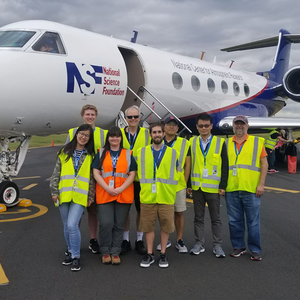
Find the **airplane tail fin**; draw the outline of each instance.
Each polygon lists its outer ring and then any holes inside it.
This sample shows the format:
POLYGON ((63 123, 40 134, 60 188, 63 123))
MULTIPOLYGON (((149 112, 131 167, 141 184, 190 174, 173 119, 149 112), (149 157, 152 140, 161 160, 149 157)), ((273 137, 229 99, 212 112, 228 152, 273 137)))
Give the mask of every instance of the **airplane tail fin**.
POLYGON ((276 52, 273 65, 271 70, 266 72, 257 72, 257 74, 267 77, 275 82, 282 83, 284 74, 285 74, 289 67, 289 63, 291 43, 300 43, 300 34, 290 34, 286 29, 281 29, 278 36, 273 37, 244 44, 227 48, 221 49, 221 51, 225 51, 227 52, 247 50, 254 49, 277 46, 276 52))

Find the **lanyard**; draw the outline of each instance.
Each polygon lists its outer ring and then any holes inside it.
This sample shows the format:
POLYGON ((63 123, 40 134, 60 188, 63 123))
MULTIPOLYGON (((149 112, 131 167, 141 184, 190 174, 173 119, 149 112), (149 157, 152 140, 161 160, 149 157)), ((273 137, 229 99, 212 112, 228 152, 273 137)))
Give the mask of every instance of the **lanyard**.
POLYGON ((75 177, 77 177, 78 165, 80 158, 84 151, 84 150, 81 151, 78 157, 77 156, 77 152, 75 149, 74 153, 75 157, 75 177))
POLYGON ((162 153, 164 148, 164 144, 163 143, 159 153, 157 160, 157 162, 155 162, 153 146, 151 146, 152 153, 153 157, 154 166, 153 179, 155 182, 156 174, 156 165, 158 165, 160 158, 160 157, 162 153))
POLYGON ((116 166, 121 150, 120 148, 116 156, 113 156, 111 150, 110 151, 111 159, 113 166, 113 172, 112 176, 114 177, 116 168, 116 166))
POLYGON ((237 152, 237 149, 236 142, 234 142, 236 156, 235 165, 237 164, 237 160, 240 153, 244 145, 245 141, 244 141, 241 146, 239 150, 239 152, 237 152))
POLYGON ((210 146, 213 136, 211 136, 211 138, 206 147, 206 149, 204 149, 201 141, 201 136, 199 136, 199 140, 200 146, 204 159, 204 166, 206 169, 206 157, 208 153, 210 146))
POLYGON ((134 134, 132 142, 131 141, 131 135, 129 129, 128 130, 128 140, 130 145, 130 149, 131 151, 134 145, 137 134, 137 132, 134 134))

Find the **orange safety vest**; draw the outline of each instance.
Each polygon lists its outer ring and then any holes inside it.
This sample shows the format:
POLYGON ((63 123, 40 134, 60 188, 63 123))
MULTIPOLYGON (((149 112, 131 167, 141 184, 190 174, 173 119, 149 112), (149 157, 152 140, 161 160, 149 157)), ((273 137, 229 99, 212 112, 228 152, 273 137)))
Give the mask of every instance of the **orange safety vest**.
MULTIPOLYGON (((101 175, 107 185, 109 185, 109 181, 114 179, 114 187, 116 188, 120 187, 124 183, 128 176, 129 171, 131 162, 131 155, 132 151, 130 150, 122 149, 117 161, 115 173, 113 178, 113 166, 111 158, 110 151, 107 151, 105 157, 101 171, 101 175)), ((116 196, 110 196, 97 182, 96 187, 96 204, 102 204, 114 201, 115 200, 120 203, 124 203, 129 204, 133 203, 134 197, 134 192, 133 183, 120 194, 116 196)), ((104 149, 100 149, 97 155, 101 156, 104 149)))

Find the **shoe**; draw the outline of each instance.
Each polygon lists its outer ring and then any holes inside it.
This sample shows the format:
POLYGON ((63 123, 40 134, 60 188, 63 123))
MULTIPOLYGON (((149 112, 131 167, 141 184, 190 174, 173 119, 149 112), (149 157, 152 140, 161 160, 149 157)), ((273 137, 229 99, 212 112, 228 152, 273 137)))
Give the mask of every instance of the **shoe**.
POLYGON ((111 264, 112 260, 111 256, 108 254, 106 254, 102 256, 102 263, 105 264, 111 264))
POLYGON ((144 245, 144 243, 141 239, 140 241, 135 241, 135 249, 139 254, 144 255, 148 252, 147 251, 144 245))
POLYGON ((120 265, 121 263, 120 257, 117 255, 112 255, 111 259, 111 263, 114 265, 120 265))
POLYGON ((76 258, 72 259, 72 262, 71 271, 79 271, 81 269, 80 260, 79 258, 76 258))
POLYGON ((205 249, 200 243, 196 243, 192 248, 190 251, 190 254, 195 255, 197 255, 205 251, 205 249))
POLYGON ((242 249, 234 249, 234 250, 231 254, 230 252, 230 256, 234 257, 238 257, 242 255, 246 254, 246 249, 244 248, 242 249))
POLYGON ((131 245, 130 241, 124 240, 123 241, 121 247, 121 253, 119 254, 127 254, 125 253, 131 251, 132 247, 131 249, 131 245))
POLYGON ((89 245, 89 249, 93 252, 91 253, 96 254, 100 253, 100 250, 99 245, 96 238, 95 239, 91 239, 89 245))
POLYGON ((149 253, 145 255, 141 263, 140 264, 141 267, 145 268, 150 267, 151 264, 155 262, 154 256, 153 254, 149 254, 149 253))
POLYGON ((262 259, 262 255, 261 257, 260 253, 254 252, 252 252, 251 257, 250 256, 251 260, 256 261, 261 261, 262 259))
POLYGON ((225 254, 221 246, 220 245, 216 245, 215 247, 214 245, 213 252, 217 258, 225 258, 225 254))
POLYGON ((163 268, 167 268, 169 266, 166 255, 165 253, 160 253, 159 267, 163 268))
POLYGON ((65 254, 66 257, 70 252, 68 249, 68 246, 67 246, 64 254, 65 254))
POLYGON ((179 253, 187 253, 188 251, 187 247, 185 245, 184 241, 181 239, 179 239, 176 243, 176 249, 178 249, 179 253))
POLYGON ((63 262, 61 263, 66 266, 73 264, 72 263, 72 261, 71 254, 67 249, 65 252, 65 258, 63 262))
POLYGON ((273 169, 271 169, 270 172, 273 173, 278 173, 280 171, 273 169))
MULTIPOLYGON (((171 242, 172 241, 168 240, 166 248, 172 247, 171 246, 171 242)), ((161 251, 161 244, 159 244, 156 249, 159 251, 161 251)))

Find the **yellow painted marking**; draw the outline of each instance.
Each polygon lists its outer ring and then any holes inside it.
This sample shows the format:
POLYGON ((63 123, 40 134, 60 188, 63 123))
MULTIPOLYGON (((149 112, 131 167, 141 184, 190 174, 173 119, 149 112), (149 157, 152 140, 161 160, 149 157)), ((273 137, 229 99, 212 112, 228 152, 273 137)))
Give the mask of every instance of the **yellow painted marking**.
POLYGON ((6 211, 5 214, 3 211, 3 215, 14 214, 18 214, 31 212, 31 210, 27 209, 20 209, 14 212, 10 212, 6 211))
POLYGON ((42 177, 40 176, 33 176, 31 177, 26 177, 14 178, 14 182, 16 180, 31 179, 34 179, 42 177))
POLYGON ((186 202, 193 203, 193 200, 188 198, 186 198, 186 202))
POLYGON ((36 204, 32 204, 32 206, 34 206, 40 209, 39 210, 36 214, 35 212, 35 214, 24 217, 20 217, 20 218, 4 220, 0 220, 0 223, 5 222, 11 222, 25 220, 34 218, 44 215, 46 212, 47 214, 48 208, 42 205, 36 204))
POLYGON ((23 188, 22 190, 28 190, 37 185, 37 183, 33 183, 35 184, 31 184, 23 188))
POLYGON ((9 282, 8 278, 7 278, 3 269, 0 263, 0 285, 7 285, 9 282))
POLYGON ((278 188, 268 187, 264 187, 267 189, 278 191, 284 192, 295 193, 300 193, 300 191, 292 190, 278 188))

